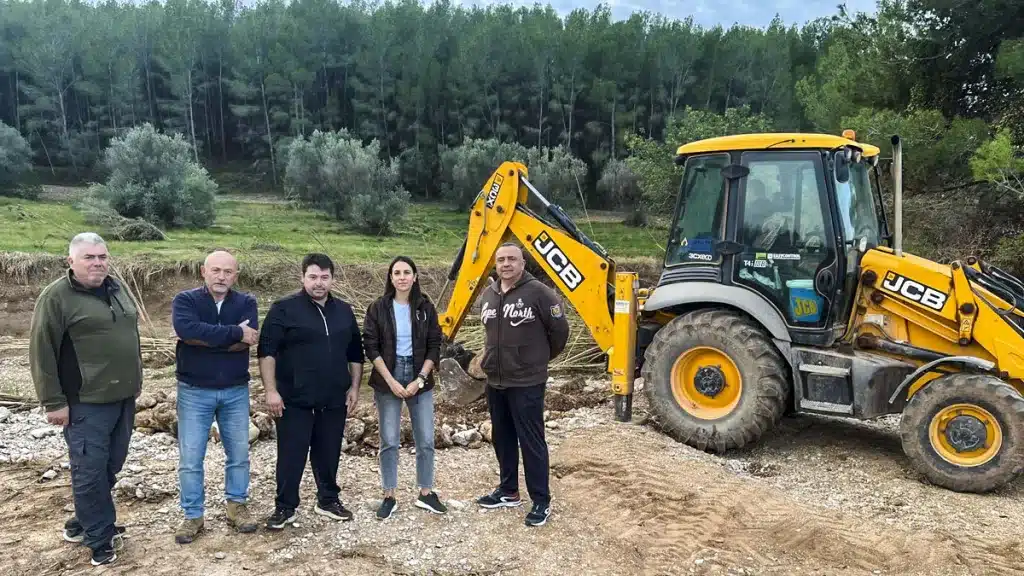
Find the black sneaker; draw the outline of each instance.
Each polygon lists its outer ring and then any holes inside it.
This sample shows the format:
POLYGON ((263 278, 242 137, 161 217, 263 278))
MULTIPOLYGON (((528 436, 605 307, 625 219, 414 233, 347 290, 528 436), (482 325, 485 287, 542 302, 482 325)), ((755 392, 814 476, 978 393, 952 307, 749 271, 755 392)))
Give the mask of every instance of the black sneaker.
MULTIPOLYGON (((85 530, 76 518, 73 517, 65 522, 63 533, 63 539, 68 542, 80 544, 84 541, 85 530)), ((125 527, 120 525, 115 525, 115 538, 122 537, 125 533, 125 527)))
POLYGON ((416 506, 437 514, 444 514, 447 512, 447 508, 440 501, 437 495, 432 491, 426 495, 420 495, 415 503, 416 506))
POLYGON ((113 544, 112 542, 104 545, 92 552, 91 564, 94 566, 98 566, 112 563, 118 558, 114 550, 113 544))
POLYGON ((511 495, 507 495, 501 492, 500 487, 489 494, 477 499, 477 503, 482 507, 492 509, 502 507, 515 507, 520 506, 522 502, 518 494, 511 495))
POLYGON ((314 510, 317 514, 341 521, 351 521, 354 515, 349 511, 339 502, 333 502, 329 504, 317 504, 314 510))
POLYGON ((297 518, 293 510, 290 510, 279 507, 277 507, 272 515, 268 519, 266 522, 266 528, 272 530, 282 530, 286 524, 295 522, 297 518))
POLYGON ((382 520, 389 518, 397 507, 397 503, 395 498, 390 496, 384 498, 376 514, 377 518, 382 520))
POLYGON ((532 507, 530 511, 526 516, 525 521, 525 525, 530 526, 541 526, 545 524, 550 514, 550 505, 548 504, 541 505, 535 503, 532 507))

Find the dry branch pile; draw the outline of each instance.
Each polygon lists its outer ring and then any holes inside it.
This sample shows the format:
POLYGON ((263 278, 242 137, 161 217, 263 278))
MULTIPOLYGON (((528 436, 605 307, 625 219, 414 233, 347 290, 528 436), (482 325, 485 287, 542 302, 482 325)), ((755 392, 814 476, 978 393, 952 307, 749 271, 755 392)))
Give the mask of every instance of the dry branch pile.
MULTIPOLYGON (((177 275, 199 278, 199 262, 182 262, 172 266, 164 264, 157 266, 141 258, 111 264, 110 274, 120 282, 140 313, 143 356, 159 366, 173 363, 176 340, 171 337, 160 337, 145 303, 154 301, 146 297, 146 290, 157 276, 177 275)), ((384 291, 386 264, 379 266, 353 265, 338 265, 332 292, 352 305, 358 321, 362 326, 366 309, 384 291)), ((550 365, 553 372, 584 369, 604 369, 603 354, 596 345, 585 324, 569 302, 565 302, 570 328, 569 341, 564 352, 550 365)), ((300 274, 299 263, 280 257, 254 265, 243 264, 240 269, 242 290, 253 290, 252 284, 261 285, 257 293, 266 289, 276 296, 296 289, 300 274)), ((65 265, 61 258, 41 258, 37 255, 0 254, 0 276, 10 274, 16 277, 27 277, 46 269, 53 278, 65 265)), ((447 268, 421 267, 419 276, 422 289, 435 303, 441 312, 446 306, 450 291, 444 282, 447 274, 447 268)), ((468 352, 482 351, 484 340, 483 328, 476 313, 479 307, 474 303, 455 338, 468 352)), ((3 345, 4 350, 16 352, 28 350, 28 340, 16 339, 3 345)), ((169 300, 173 295, 161 295, 169 300)))

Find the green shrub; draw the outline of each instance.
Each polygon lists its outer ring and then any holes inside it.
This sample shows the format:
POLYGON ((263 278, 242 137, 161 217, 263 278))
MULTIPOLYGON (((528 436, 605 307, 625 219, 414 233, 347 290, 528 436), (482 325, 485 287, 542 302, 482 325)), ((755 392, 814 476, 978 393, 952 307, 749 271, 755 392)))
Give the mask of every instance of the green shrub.
POLYGON ((527 165, 529 182, 550 202, 556 204, 567 210, 583 206, 581 195, 588 169, 584 161, 574 156, 562 145, 551 148, 537 148, 531 147, 528 151, 527 165))
POLYGON ((628 226, 642 227, 648 223, 648 214, 641 203, 643 192, 638 178, 625 160, 615 159, 607 163, 597 184, 598 192, 618 208, 624 208, 629 211, 624 223, 628 226))
POLYGON ((188 143, 179 135, 169 136, 158 132, 149 123, 131 129, 122 137, 113 139, 105 152, 104 163, 109 175, 106 183, 92 187, 94 194, 122 216, 129 219, 141 219, 162 228, 203 228, 211 226, 215 219, 215 195, 218 187, 203 167, 194 163, 188 143))
POLYGON ((375 139, 365 146, 345 129, 334 132, 315 131, 308 139, 301 137, 294 139, 288 147, 284 183, 288 196, 307 206, 324 211, 339 220, 346 221, 362 232, 377 234, 389 234, 395 232, 406 217, 410 199, 408 191, 402 186, 398 163, 380 160, 380 143, 375 139))
POLYGON ((22 180, 26 173, 31 171, 31 150, 27 142, 17 129, 0 122, 0 195, 14 196, 32 199, 38 195, 38 188, 24 186, 22 180))
MULTIPOLYGON (((463 145, 443 151, 441 155, 442 196, 458 210, 463 211, 470 207, 493 172, 505 161, 521 162, 527 167, 529 182, 549 201, 568 209, 581 206, 580 194, 587 174, 587 166, 582 160, 573 156, 562 146, 551 148, 526 147, 516 142, 502 142, 495 139, 467 139, 463 145)), ((531 202, 536 209, 541 207, 531 202)))
POLYGON ((468 210, 492 173, 503 161, 527 162, 528 150, 523 146, 515 142, 501 142, 495 139, 468 139, 460 146, 443 150, 441 155, 442 185, 442 197, 460 211, 468 210))

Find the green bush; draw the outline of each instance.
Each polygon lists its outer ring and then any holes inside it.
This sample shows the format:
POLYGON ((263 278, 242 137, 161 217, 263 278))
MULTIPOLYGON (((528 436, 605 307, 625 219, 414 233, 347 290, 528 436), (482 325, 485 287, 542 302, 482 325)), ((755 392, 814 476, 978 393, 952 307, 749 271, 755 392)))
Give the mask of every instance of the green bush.
POLYGON ((471 206, 493 171, 504 161, 527 162, 528 150, 517 142, 501 142, 495 139, 467 139, 461 146, 444 149, 441 154, 442 188, 442 197, 458 210, 463 211, 471 206))
POLYGON ((625 208, 630 211, 624 222, 627 226, 644 227, 648 222, 648 214, 641 202, 644 193, 640 186, 639 179, 625 160, 615 159, 607 163, 597 184, 597 191, 612 204, 618 208, 625 208))
POLYGON ((113 139, 105 152, 104 163, 109 175, 106 184, 92 186, 93 193, 124 218, 141 219, 162 228, 203 228, 211 226, 215 219, 215 195, 218 187, 203 167, 195 163, 188 143, 179 135, 170 136, 157 132, 153 126, 148 123, 130 130, 122 137, 113 139))
POLYGON ((582 160, 573 156, 562 146, 551 148, 526 147, 516 142, 502 142, 495 139, 467 139, 463 145, 442 151, 441 158, 442 197, 462 212, 470 207, 494 171, 505 161, 520 162, 527 167, 529 182, 549 201, 568 209, 581 206, 580 194, 587 174, 587 166, 582 160))
POLYGON ((1005 129, 998 132, 995 137, 979 146, 969 162, 970 168, 973 176, 976 180, 988 182, 1001 192, 1008 194, 1018 201, 1024 200, 1024 159, 1013 145, 1010 131, 1005 129))
POLYGON ((529 182, 550 202, 556 204, 567 210, 583 206, 582 193, 588 169, 584 161, 575 157, 562 145, 551 148, 537 148, 531 147, 528 151, 527 165, 529 182))
POLYGON ((345 128, 335 132, 315 131, 309 138, 301 137, 294 139, 288 147, 284 182, 288 196, 307 206, 327 212, 337 219, 346 221, 363 233, 388 234, 395 232, 406 217, 410 199, 409 192, 401 185, 401 176, 397 162, 380 160, 380 143, 375 139, 365 146, 345 128))
POLYGON ((0 195, 4 195, 31 198, 37 194, 37 188, 23 186, 22 179, 26 173, 31 171, 31 150, 27 142, 22 136, 17 129, 0 122, 0 195))

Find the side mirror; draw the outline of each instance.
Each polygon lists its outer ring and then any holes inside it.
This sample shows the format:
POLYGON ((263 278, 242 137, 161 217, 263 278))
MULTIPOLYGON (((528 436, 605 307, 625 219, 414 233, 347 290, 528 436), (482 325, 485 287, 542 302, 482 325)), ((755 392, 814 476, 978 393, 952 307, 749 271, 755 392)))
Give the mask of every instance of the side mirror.
POLYGON ((836 180, 840 183, 845 183, 849 181, 850 177, 850 166, 849 168, 850 158, 848 157, 849 149, 837 152, 834 156, 835 160, 835 174, 836 180))

